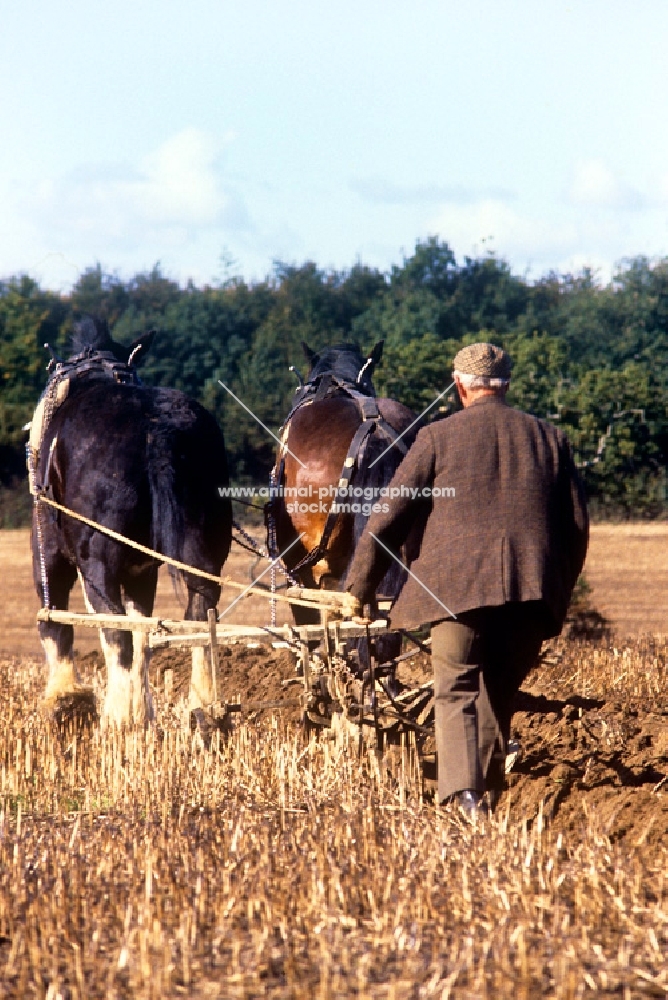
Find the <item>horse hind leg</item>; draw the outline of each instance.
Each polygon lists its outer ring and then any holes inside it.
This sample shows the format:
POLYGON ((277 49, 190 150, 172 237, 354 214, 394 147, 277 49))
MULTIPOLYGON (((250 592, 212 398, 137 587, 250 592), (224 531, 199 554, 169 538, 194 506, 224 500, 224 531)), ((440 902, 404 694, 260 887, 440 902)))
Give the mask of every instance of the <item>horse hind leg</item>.
MULTIPOLYGON (((73 659, 73 645, 74 631, 72 626, 53 622, 38 622, 38 632, 48 668, 47 682, 43 700, 46 710, 54 708, 59 699, 76 693, 81 690, 73 659)), ((48 583, 51 608, 67 611, 70 592, 76 578, 74 567, 57 552, 45 558, 45 571, 48 583)), ((40 602, 44 604, 43 584, 41 577, 41 566, 35 574, 40 602)))
MULTIPOLYGON (((155 705, 149 682, 149 669, 151 652, 148 642, 148 632, 137 630, 132 632, 133 650, 131 671, 132 711, 134 722, 146 724, 153 722, 156 716, 155 705)), ((125 606, 128 617, 138 619, 152 615, 158 572, 157 566, 152 566, 142 574, 129 580, 124 587, 125 606)))
MULTIPOLYGON (((201 709, 207 709, 214 703, 214 686, 212 672, 211 658, 207 647, 193 647, 190 686, 188 700, 188 707, 191 712, 201 709)), ((185 620, 201 621, 205 622, 207 618, 207 611, 211 608, 215 609, 219 595, 214 592, 216 588, 209 590, 204 588, 196 590, 188 586, 188 603, 185 615, 185 620)))
MULTIPOLYGON (((134 659, 133 640, 131 631, 121 629, 101 628, 99 635, 107 671, 107 686, 101 716, 102 726, 128 727, 134 724, 146 724, 150 717, 149 707, 143 695, 145 690, 137 680, 136 672, 133 672, 134 659)), ((100 613, 124 615, 125 609, 121 600, 120 583, 107 580, 103 572, 100 584, 80 575, 87 610, 91 613, 100 613)))

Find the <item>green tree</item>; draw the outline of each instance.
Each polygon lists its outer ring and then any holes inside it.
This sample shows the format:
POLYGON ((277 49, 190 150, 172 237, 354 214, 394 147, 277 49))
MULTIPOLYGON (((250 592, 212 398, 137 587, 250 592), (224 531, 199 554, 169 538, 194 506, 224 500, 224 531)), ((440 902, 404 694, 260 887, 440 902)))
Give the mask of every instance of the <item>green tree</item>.
POLYGON ((25 275, 0 284, 0 444, 16 447, 22 446, 25 436, 22 427, 30 419, 37 401, 46 383, 46 366, 50 357, 44 346, 47 342, 57 351, 64 349, 64 326, 67 314, 67 306, 58 295, 42 290, 34 280, 25 275))

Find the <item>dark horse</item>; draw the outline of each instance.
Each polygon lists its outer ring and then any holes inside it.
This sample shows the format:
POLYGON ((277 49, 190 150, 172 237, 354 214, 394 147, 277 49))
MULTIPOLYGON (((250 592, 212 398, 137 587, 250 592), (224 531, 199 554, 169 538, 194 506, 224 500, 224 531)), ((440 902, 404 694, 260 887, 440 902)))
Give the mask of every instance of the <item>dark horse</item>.
MULTIPOLYGON (((104 322, 87 318, 77 325, 72 344, 74 356, 56 365, 33 419, 29 452, 33 487, 65 507, 156 551, 217 576, 231 546, 231 502, 221 499, 217 488, 229 483, 223 437, 212 415, 179 391, 142 385, 135 370, 149 348, 154 333, 143 335, 128 348, 113 341, 104 322)), ((135 616, 152 614, 160 562, 43 503, 36 504, 33 517, 32 548, 35 585, 43 605, 66 610, 72 586, 79 575, 89 612, 135 616)), ((148 651, 139 633, 107 628, 100 630, 108 677, 102 720, 121 725, 151 721, 154 713, 148 682, 148 651)), ((60 697, 81 692, 72 657, 73 629, 68 625, 40 621, 39 632, 49 669, 45 701, 53 707, 60 697)), ((186 619, 205 620, 207 609, 216 607, 221 586, 188 573, 180 573, 188 593, 186 619)), ((194 709, 212 701, 210 672, 205 668, 204 650, 194 649, 189 702, 194 709)))
MULTIPOLYGON (((372 382, 373 371, 382 356, 383 342, 378 343, 366 358, 356 345, 347 343, 317 353, 302 344, 310 369, 305 385, 299 389, 281 435, 281 443, 273 476, 274 486, 283 488, 269 506, 269 543, 274 552, 285 552, 285 565, 304 587, 341 589, 352 554, 375 504, 385 502, 379 490, 387 485, 415 436, 418 427, 414 427, 397 442, 396 438, 416 420, 413 412, 397 401, 376 397, 372 382), (338 485, 341 511, 329 513, 338 485)), ((379 586, 378 595, 396 598, 406 572, 395 562, 379 586)), ((294 605, 293 614, 300 625, 318 620, 318 613, 294 605)), ((396 654, 401 641, 392 636, 379 653, 382 660, 396 654)))

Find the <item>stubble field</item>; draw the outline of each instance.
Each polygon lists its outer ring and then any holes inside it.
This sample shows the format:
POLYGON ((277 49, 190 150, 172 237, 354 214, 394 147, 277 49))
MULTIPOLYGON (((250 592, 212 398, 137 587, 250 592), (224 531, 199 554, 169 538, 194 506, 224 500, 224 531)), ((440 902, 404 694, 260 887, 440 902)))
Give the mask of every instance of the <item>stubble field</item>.
MULTIPOLYGON (((26 532, 0 533, 1 683, 0 744, 0 997, 354 997, 403 998, 664 997, 668 994, 668 714, 665 619, 668 590, 668 529, 662 526, 596 526, 586 572, 591 591, 561 639, 550 644, 518 697, 514 728, 523 750, 495 816, 478 828, 428 801, 411 746, 384 759, 359 751, 357 741, 307 740, 293 718, 269 713, 247 717, 208 748, 190 731, 180 698, 186 683, 187 664, 179 653, 155 654, 151 670, 158 706, 158 724, 146 733, 61 735, 38 711, 44 676, 36 635, 26 532)), ((241 647, 221 656, 219 686, 224 696, 281 697, 295 670, 290 653, 241 647)), ((105 678, 93 633, 77 636, 81 672, 100 691, 105 678)), ((235 606, 233 620, 256 623, 267 620, 259 598, 235 606)), ((245 582, 251 556, 238 550, 225 571, 245 582)), ((157 613, 172 616, 178 611, 167 582, 161 583, 157 613)), ((425 676, 429 666, 418 658, 404 666, 405 678, 425 676)))

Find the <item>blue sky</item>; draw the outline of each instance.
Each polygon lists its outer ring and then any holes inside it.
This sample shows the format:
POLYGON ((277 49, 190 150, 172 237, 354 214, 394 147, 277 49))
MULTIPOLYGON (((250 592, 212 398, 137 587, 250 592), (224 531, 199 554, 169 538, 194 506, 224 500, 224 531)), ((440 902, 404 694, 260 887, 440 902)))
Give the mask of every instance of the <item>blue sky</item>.
POLYGON ((417 240, 434 234, 449 242, 458 257, 494 252, 530 278, 592 266, 604 282, 624 256, 668 256, 668 131, 666 127, 668 6, 660 0, 579 0, 569 3, 529 0, 383 0, 308 0, 117 0, 112 4, 92 0, 3 0, 0 49, 0 278, 26 271, 51 288, 67 289, 84 268, 97 263, 125 278, 160 263, 164 273, 180 281, 211 282, 231 272, 261 280, 277 259, 296 264, 312 258, 323 268, 349 269, 357 260, 386 270, 411 253, 417 240))

